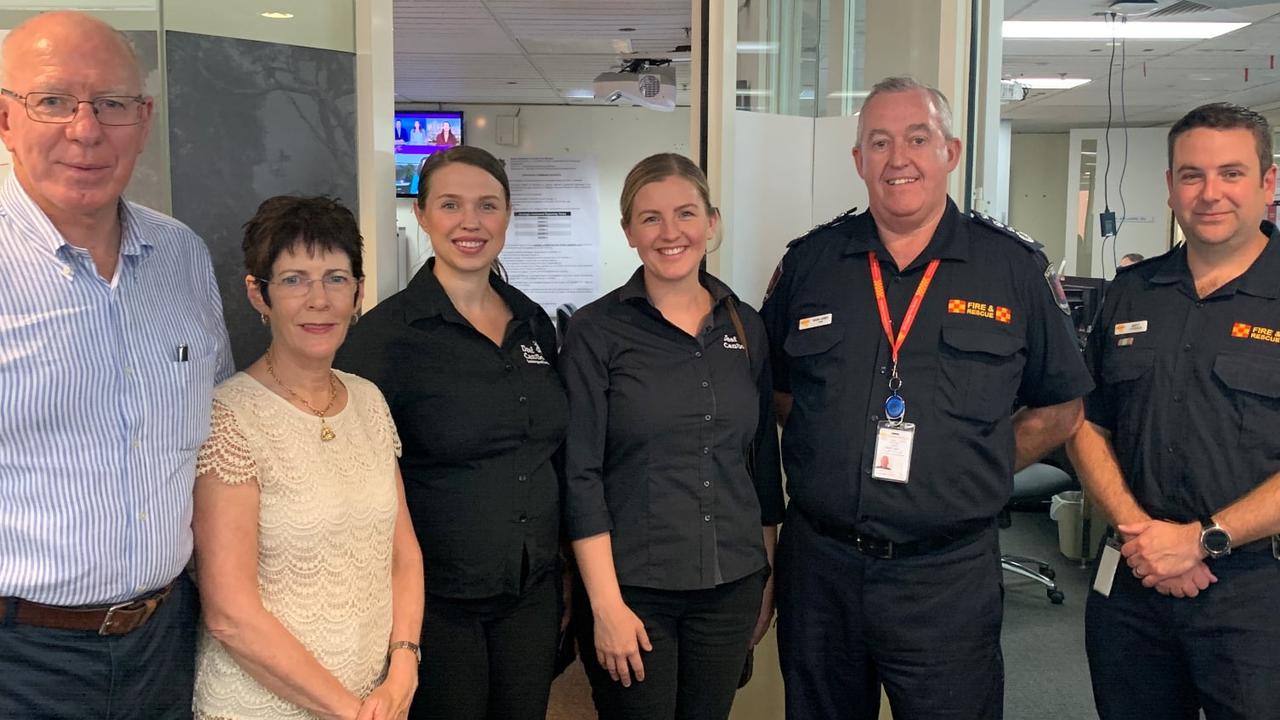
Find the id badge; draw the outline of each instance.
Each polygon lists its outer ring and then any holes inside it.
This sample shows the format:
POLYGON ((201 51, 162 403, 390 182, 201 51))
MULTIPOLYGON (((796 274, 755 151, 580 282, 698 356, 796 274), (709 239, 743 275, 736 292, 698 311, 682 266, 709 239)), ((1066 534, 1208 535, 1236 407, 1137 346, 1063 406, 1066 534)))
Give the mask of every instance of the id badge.
POLYGON ((876 479, 900 483, 908 483, 915 428, 914 423, 901 423, 897 424, 882 420, 878 425, 878 431, 874 454, 874 462, 871 476, 876 479))
POLYGON ((1093 585, 1093 590, 1099 593, 1105 597, 1109 597, 1122 555, 1119 541, 1114 538, 1108 538, 1104 546, 1099 562, 1098 569, 1093 585))

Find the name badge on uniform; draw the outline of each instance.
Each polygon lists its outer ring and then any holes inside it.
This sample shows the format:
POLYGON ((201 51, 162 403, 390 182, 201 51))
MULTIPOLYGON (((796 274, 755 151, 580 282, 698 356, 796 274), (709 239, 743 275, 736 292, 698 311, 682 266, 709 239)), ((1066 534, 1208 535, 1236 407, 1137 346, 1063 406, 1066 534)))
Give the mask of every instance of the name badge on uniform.
POLYGON ((1146 332, 1148 328, 1148 321, 1144 320, 1120 323, 1114 325, 1114 335, 1119 336, 1146 332))
POLYGON ((908 482, 915 428, 914 423, 897 423, 889 421, 881 421, 878 425, 878 431, 874 454, 872 478, 905 484, 908 482))
POLYGON ((831 324, 832 322, 832 313, 825 314, 799 319, 798 326, 798 330, 806 330, 831 324))
POLYGON ((1109 597, 1122 554, 1119 541, 1114 538, 1108 538, 1102 552, 1099 562, 1098 569, 1093 585, 1093 590, 1099 593, 1105 597, 1109 597))

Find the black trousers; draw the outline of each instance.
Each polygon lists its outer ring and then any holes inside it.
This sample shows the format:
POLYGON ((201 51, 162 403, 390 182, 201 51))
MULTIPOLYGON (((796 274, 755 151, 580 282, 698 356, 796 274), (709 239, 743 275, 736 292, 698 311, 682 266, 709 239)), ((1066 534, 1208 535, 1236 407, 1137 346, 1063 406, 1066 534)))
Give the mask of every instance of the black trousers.
POLYGON ((96 632, 50 629, 13 623, 11 614, 0 626, 0 718, 35 720, 191 720, 197 621, 199 614, 198 596, 192 582, 184 575, 180 577, 170 595, 145 625, 124 636, 100 636, 96 632))
POLYGON ((1117 571, 1109 598, 1091 591, 1086 605, 1086 645, 1097 711, 1102 720, 1195 720, 1203 709, 1208 720, 1274 720, 1280 717, 1280 563, 1265 544, 1236 551, 1209 564, 1219 581, 1194 598, 1172 598, 1143 587, 1122 561, 1117 571))
MULTIPOLYGON (((593 700, 601 720, 724 720, 729 714, 760 609, 767 570, 762 570, 744 578, 704 590, 672 591, 626 586, 621 587, 624 602, 641 619, 654 650, 642 653, 646 679, 626 687, 612 679, 596 658, 591 609, 586 601, 575 608, 575 625, 578 630, 579 652, 593 690, 593 700)), ((585 592, 574 596, 585 598, 585 592)))
POLYGON ((459 600, 427 595, 422 635, 422 661, 419 673, 419 683, 410 712, 411 720, 543 720, 546 713, 555 660, 562 605, 558 572, 528 582, 520 596, 475 600, 459 600))
POLYGON ((819 533, 792 507, 784 524, 776 561, 779 653, 784 682, 787 718, 791 720, 873 720, 878 717, 882 683, 897 720, 998 720, 1003 714, 1003 664, 999 638, 1003 612, 998 540, 994 527, 933 554, 884 560, 864 556, 847 543, 819 533))

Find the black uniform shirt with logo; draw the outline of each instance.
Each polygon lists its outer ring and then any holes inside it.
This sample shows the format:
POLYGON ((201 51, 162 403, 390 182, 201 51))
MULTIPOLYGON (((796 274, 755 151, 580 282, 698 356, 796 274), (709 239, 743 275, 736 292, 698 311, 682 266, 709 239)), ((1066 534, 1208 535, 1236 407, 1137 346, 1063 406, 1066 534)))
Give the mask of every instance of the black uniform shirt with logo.
POLYGON ((725 284, 704 272, 699 279, 713 298, 713 311, 696 338, 669 323, 649 301, 640 268, 625 285, 578 311, 571 320, 561 359, 571 407, 566 459, 566 524, 573 540, 610 532, 616 570, 621 584, 667 590, 705 589, 742 578, 766 566, 761 527, 781 522, 783 507, 776 427, 772 408, 766 337, 758 314, 734 299, 747 339, 739 338, 726 304, 733 295, 725 284))
POLYGON ((1089 340, 1087 356, 1099 386, 1086 401, 1086 418, 1109 432, 1122 474, 1140 505, 1153 517, 1179 522, 1199 520, 1239 499, 1280 469, 1280 231, 1266 221, 1261 229, 1270 239, 1264 251, 1247 271, 1206 297, 1199 298, 1188 266, 1185 246, 1121 270, 1108 292, 1101 315, 1089 340))
POLYGON ((353 328, 334 365, 375 382, 385 395, 402 441, 401 469, 404 477, 406 500, 422 550, 429 594, 462 599, 517 595, 523 586, 555 570, 560 530, 560 477, 557 465, 567 423, 567 400, 556 369, 556 330, 541 307, 494 274, 489 281, 514 315, 500 347, 479 332, 457 311, 433 273, 434 258, 416 274, 406 289, 381 302, 353 328))
POLYGON ((1083 396, 1093 387, 1068 319, 1056 301, 1046 276, 1048 263, 1037 244, 987 220, 981 221, 962 214, 950 200, 932 240, 908 267, 899 269, 881 242, 870 212, 844 217, 792 243, 761 312, 771 341, 775 388, 795 400, 782 437, 782 455, 793 505, 813 521, 902 543, 956 534, 991 521, 1011 495, 1015 451, 1011 415, 1016 404, 1041 408, 1083 396), (879 260, 895 336, 929 262, 941 261, 900 354, 899 367, 907 421, 916 425, 908 483, 872 479, 875 445, 891 374, 891 348, 880 321, 867 257, 873 250, 879 260))

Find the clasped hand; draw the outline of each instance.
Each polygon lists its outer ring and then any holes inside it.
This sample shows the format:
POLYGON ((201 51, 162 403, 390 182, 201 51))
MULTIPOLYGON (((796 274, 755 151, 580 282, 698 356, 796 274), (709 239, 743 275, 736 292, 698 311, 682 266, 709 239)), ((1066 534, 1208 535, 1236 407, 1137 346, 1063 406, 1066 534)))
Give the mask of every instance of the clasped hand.
POLYGON ((1163 594, 1181 598, 1194 597, 1218 580, 1203 559, 1203 552, 1200 546, 1200 526, 1196 523, 1181 524, 1158 520, 1121 525, 1116 528, 1127 540, 1120 550, 1134 576, 1140 579, 1144 587, 1153 588, 1163 594))

